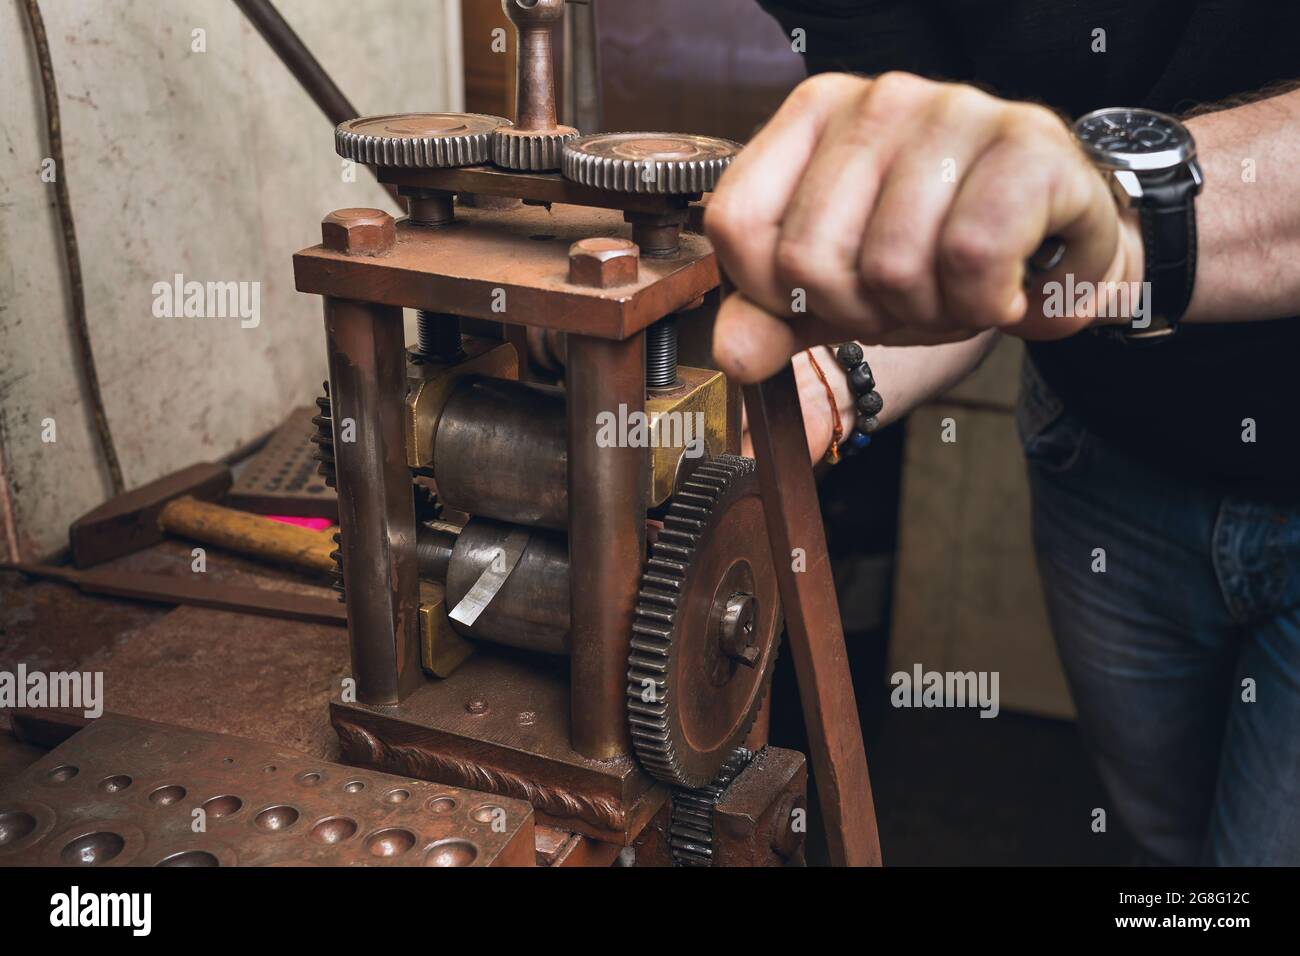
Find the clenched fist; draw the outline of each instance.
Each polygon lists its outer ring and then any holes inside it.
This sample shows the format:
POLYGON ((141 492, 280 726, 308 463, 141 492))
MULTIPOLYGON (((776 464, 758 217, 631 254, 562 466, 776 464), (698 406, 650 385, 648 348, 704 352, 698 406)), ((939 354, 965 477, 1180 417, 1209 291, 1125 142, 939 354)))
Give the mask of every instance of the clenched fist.
POLYGON ((725 271, 739 291, 724 303, 715 328, 714 353, 723 370, 747 383, 770 376, 803 347, 849 339, 886 344, 929 344, 958 340, 992 327, 1027 338, 1063 338, 1090 324, 1090 315, 1044 316, 1043 285, 1072 274, 1074 282, 1136 282, 1142 279, 1142 244, 1135 216, 1121 215, 1101 174, 1090 164, 1060 117, 1044 107, 998 99, 968 86, 935 82, 904 73, 889 73, 870 79, 842 74, 821 74, 802 83, 727 171, 709 203, 705 224, 725 271), (1052 270, 1026 285, 1026 261, 1050 237, 1065 242, 1065 255, 1052 270))

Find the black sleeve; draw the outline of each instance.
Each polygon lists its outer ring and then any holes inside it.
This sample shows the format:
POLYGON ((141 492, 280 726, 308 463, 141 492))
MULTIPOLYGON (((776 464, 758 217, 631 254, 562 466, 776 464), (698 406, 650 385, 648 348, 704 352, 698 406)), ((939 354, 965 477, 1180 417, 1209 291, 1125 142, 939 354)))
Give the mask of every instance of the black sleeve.
POLYGON ((761 6, 779 22, 788 34, 803 29, 806 44, 804 58, 809 74, 836 71, 874 74, 891 70, 901 70, 939 78, 951 78, 961 73, 960 51, 944 30, 942 5, 908 0, 758 0, 761 6))

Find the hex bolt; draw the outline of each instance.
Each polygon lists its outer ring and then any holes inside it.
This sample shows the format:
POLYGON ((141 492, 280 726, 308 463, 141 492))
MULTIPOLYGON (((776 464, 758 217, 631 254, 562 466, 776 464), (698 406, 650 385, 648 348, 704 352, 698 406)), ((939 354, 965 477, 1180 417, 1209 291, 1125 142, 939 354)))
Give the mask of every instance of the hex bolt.
POLYGON ((370 208, 345 208, 330 213, 322 221, 322 241, 324 246, 333 251, 349 255, 364 256, 376 256, 392 250, 396 240, 395 220, 382 210, 370 208))
POLYGON ((570 247, 570 264, 568 280, 571 284, 604 289, 631 284, 638 280, 640 251, 638 246, 629 240, 619 238, 600 237, 580 240, 570 247))
POLYGON ((475 697, 466 702, 465 707, 466 711, 471 714, 477 716, 483 715, 487 713, 489 709, 486 699, 475 697))

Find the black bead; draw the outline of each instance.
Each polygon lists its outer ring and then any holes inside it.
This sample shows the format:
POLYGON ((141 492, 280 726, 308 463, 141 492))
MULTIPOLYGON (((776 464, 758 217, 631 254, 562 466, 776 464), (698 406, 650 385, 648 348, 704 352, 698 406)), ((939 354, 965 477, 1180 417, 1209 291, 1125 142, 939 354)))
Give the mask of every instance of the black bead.
POLYGON ((836 354, 836 358, 844 368, 851 369, 863 361, 864 354, 860 345, 855 342, 847 342, 839 345, 836 354))
POLYGON ((855 392, 862 394, 872 391, 875 387, 875 380, 867 363, 863 362, 852 368, 849 372, 849 380, 855 392))
POLYGON ((860 431, 866 434, 870 434, 878 429, 880 424, 877 418, 873 416, 859 415, 856 420, 855 427, 860 431))
POLYGON ((884 405, 883 399, 878 392, 874 390, 865 394, 859 396, 857 400, 857 407, 860 413, 866 416, 872 416, 876 415, 883 409, 884 405))

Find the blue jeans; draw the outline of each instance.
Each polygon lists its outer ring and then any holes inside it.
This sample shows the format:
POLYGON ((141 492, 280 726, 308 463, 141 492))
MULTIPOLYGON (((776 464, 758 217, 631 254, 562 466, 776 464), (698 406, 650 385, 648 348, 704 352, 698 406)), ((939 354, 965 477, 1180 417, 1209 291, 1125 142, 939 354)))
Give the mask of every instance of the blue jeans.
POLYGON ((1027 360, 1017 417, 1032 489, 1034 543, 1052 625, 1079 717, 1079 726, 1110 796, 1109 816, 1117 815, 1136 838, 1145 862, 1174 865, 1300 865, 1300 504, 1280 504, 1213 492, 1144 464, 1093 434, 1068 412, 1027 360))

